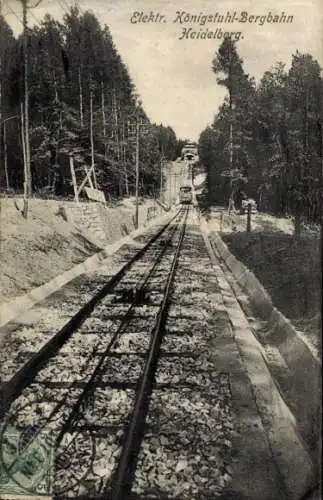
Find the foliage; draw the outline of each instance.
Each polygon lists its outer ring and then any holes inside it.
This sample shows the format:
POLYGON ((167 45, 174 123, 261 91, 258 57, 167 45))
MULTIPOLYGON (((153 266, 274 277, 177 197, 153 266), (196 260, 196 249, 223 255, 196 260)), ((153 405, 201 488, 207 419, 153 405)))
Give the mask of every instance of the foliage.
MULTIPOLYGON (((90 128, 92 122, 94 160, 98 185, 108 195, 128 195, 133 193, 135 188, 136 121, 140 120, 140 171, 143 194, 159 185, 161 156, 170 161, 176 155, 177 137, 170 127, 152 124, 141 107, 134 84, 113 42, 108 26, 101 26, 95 15, 89 11, 82 13, 75 5, 60 23, 47 14, 40 25, 29 29, 28 48, 29 68, 28 72, 30 115, 30 137, 32 186, 34 192, 47 192, 57 195, 68 195, 73 193, 68 155, 73 154, 76 174, 79 184, 84 177, 84 165, 90 166, 92 161, 90 128)), ((23 35, 15 39, 11 30, 4 19, 0 17, 2 67, 1 76, 1 136, 0 147, 2 159, 4 150, 4 119, 16 115, 14 120, 6 121, 6 139, 9 186, 21 191, 23 182, 23 160, 20 124, 21 104, 24 98, 23 85, 23 35)), ((6 182, 2 161, 0 179, 3 186, 6 182)))
POLYGON ((212 126, 207 128, 201 133, 199 143, 200 157, 206 168, 208 177, 210 203, 225 203, 234 190, 235 201, 239 203, 243 196, 247 195, 255 198, 262 209, 281 215, 290 214, 295 217, 295 230, 298 231, 301 219, 318 220, 321 212, 322 202, 322 152, 323 84, 320 65, 308 54, 302 54, 297 51, 292 57, 291 68, 287 71, 284 64, 280 62, 264 74, 257 87, 254 80, 244 73, 242 60, 238 55, 235 43, 225 39, 213 61, 213 70, 216 74, 218 83, 228 89, 228 95, 215 117, 212 126), (232 129, 232 162, 230 162, 230 125, 232 129), (231 188, 235 182, 236 190, 231 188))

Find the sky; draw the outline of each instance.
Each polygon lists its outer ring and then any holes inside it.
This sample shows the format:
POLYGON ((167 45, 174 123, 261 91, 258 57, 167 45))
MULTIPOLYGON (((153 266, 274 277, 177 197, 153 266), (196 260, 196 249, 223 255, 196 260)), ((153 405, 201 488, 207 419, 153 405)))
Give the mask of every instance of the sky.
MULTIPOLYGON (((264 72, 278 61, 284 61, 289 68, 292 54, 297 51, 310 53, 323 67, 323 2, 319 0, 185 0, 178 1, 159 0, 79 0, 82 11, 89 10, 96 14, 101 23, 108 25, 117 48, 141 97, 145 111, 153 122, 171 126, 179 137, 196 141, 204 128, 212 123, 215 114, 225 95, 225 90, 217 84, 216 77, 212 70, 212 60, 224 38, 186 38, 186 31, 183 40, 183 30, 192 29, 189 33, 216 32, 219 36, 225 32, 241 32, 237 45, 238 51, 244 62, 245 71, 259 81, 264 72), (198 22, 192 22, 192 17, 201 15, 212 16, 212 21, 203 25, 203 18, 198 22), (228 14, 232 16, 236 13, 236 21, 218 23, 219 16, 228 14), (289 18, 290 22, 272 23, 273 15, 282 20, 289 18), (140 14, 148 16, 148 22, 130 22, 140 19, 140 14), (249 21, 239 22, 247 17, 249 21)), ((64 14, 75 2, 71 0, 41 0, 40 4, 29 11, 29 23, 34 24, 48 12, 56 19, 61 19, 64 14)), ((15 33, 21 32, 21 3, 17 0, 3 0, 3 14, 15 33)), ((29 0, 29 5, 35 5, 39 0, 29 0)))

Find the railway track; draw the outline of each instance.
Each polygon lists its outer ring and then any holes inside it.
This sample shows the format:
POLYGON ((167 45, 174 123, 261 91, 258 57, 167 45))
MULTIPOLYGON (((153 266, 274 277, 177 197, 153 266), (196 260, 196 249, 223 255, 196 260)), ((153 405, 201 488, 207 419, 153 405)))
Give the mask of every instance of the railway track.
POLYGON ((232 411, 230 382, 228 373, 220 371, 217 367, 216 353, 213 348, 216 337, 222 335, 223 325, 223 318, 217 308, 221 311, 221 300, 215 271, 210 265, 209 255, 200 230, 191 220, 191 226, 186 232, 178 262, 176 278, 173 289, 151 397, 143 429, 143 436, 132 483, 131 495, 123 497, 135 500, 147 499, 210 500, 218 497, 226 498, 224 491, 231 481, 232 475, 232 436, 234 429, 232 411))
POLYGON ((37 329, 33 331, 33 341, 25 339, 22 331, 22 342, 27 345, 21 346, 11 342, 5 345, 2 353, 0 378, 1 382, 1 391, 0 395, 2 400, 1 413, 5 413, 6 409, 23 388, 31 382, 32 378, 46 361, 56 353, 91 314, 95 307, 105 297, 112 293, 117 285, 125 278, 127 273, 131 270, 133 274, 133 284, 136 284, 136 275, 141 276, 140 265, 144 270, 160 251, 160 239, 167 237, 166 231, 170 231, 170 225, 183 215, 180 211, 150 236, 146 242, 146 236, 140 236, 144 243, 140 250, 133 255, 124 250, 122 255, 123 265, 118 271, 110 276, 91 279, 87 278, 85 285, 77 283, 79 293, 74 302, 78 305, 77 309, 72 307, 63 313, 61 317, 55 319, 60 328, 55 333, 45 326, 48 322, 47 318, 43 318, 38 322, 37 329), (84 300, 84 305, 80 308, 79 304, 84 300), (134 264, 138 267, 133 269, 134 264))
MULTIPOLYGON (((169 296, 181 244, 185 230, 187 209, 181 211, 144 246, 133 259, 129 262, 52 338, 21 367, 2 387, 2 395, 4 414, 1 439, 2 447, 1 460, 8 474, 12 476, 18 461, 27 456, 34 443, 49 440, 51 446, 64 444, 67 435, 82 436, 82 462, 92 448, 85 437, 91 433, 93 441, 93 427, 86 419, 91 407, 89 400, 93 400, 95 391, 110 388, 106 404, 111 404, 111 392, 116 391, 116 399, 123 402, 126 412, 135 401, 134 414, 129 432, 123 450, 120 464, 113 488, 117 491, 121 476, 123 484, 128 462, 132 460, 129 451, 139 432, 134 424, 144 405, 151 381, 168 305, 169 296), (18 457, 8 466, 4 457, 4 443, 10 446, 10 436, 17 430, 21 433, 18 457), (139 352, 134 356, 122 351, 134 342, 132 336, 141 337, 141 347, 146 345, 148 355, 146 362, 144 352, 139 352), (114 375, 121 359, 123 364, 128 366, 126 382, 114 375), (122 334, 123 340, 122 348, 117 342, 122 334), (143 376, 138 380, 143 367, 143 376), (124 389, 125 383, 131 389, 124 389), (82 419, 86 418, 83 426, 82 419)), ((62 471, 66 471, 66 467, 60 469, 59 464, 66 464, 66 455, 57 453, 56 458, 57 463, 55 485, 60 484, 54 493, 60 498, 72 490, 70 468, 68 476, 68 486, 64 485, 62 471)), ((124 493, 113 493, 114 498, 121 498, 124 493)), ((81 478, 76 471, 75 482, 79 483, 81 478)), ((69 443, 68 450, 74 449, 69 443)))
POLYGON ((187 500, 216 498, 231 479, 230 457, 232 424, 230 400, 230 386, 227 374, 218 372, 210 346, 217 326, 214 322, 212 293, 217 290, 217 275, 211 267, 206 247, 199 229, 193 221, 189 207, 179 211, 167 225, 161 228, 129 262, 114 276, 37 352, 33 352, 22 366, 2 387, 2 396, 6 411, 2 421, 0 458, 2 466, 17 492, 32 493, 50 493, 52 498, 126 500, 163 498, 187 500), (40 478, 26 474, 34 455, 46 473, 40 478), (25 474, 21 474, 21 463, 26 463, 25 474))
POLYGON ((211 500, 245 496, 245 471, 255 467, 255 487, 246 486, 251 498, 258 498, 257 484, 265 484, 268 480, 266 498, 287 498, 286 486, 271 452, 256 408, 245 410, 252 397, 251 388, 245 386, 246 372, 234 339, 226 306, 234 297, 225 285, 220 265, 201 231, 193 208, 181 209, 163 228, 141 241, 142 248, 134 256, 130 247, 119 253, 120 263, 126 262, 117 274, 101 269, 89 279, 96 291, 82 284, 82 297, 89 299, 55 335, 49 335, 39 349, 17 353, 23 356, 19 363, 10 365, 0 390, 5 411, 0 422, 0 498, 9 499, 39 495, 46 499, 109 500, 211 500), (260 453, 253 454, 253 443, 260 443, 260 453), (250 435, 252 440, 245 460, 245 447, 250 435))

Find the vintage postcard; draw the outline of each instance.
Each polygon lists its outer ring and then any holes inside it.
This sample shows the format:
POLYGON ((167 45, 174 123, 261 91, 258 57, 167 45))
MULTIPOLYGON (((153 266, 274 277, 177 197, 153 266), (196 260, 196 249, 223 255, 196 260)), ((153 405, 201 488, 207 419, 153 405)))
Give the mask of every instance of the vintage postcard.
POLYGON ((323 156, 323 6, 321 0, 92 0, 0 0, 0 409, 0 500, 72 499, 97 500, 321 500, 321 343, 323 156))

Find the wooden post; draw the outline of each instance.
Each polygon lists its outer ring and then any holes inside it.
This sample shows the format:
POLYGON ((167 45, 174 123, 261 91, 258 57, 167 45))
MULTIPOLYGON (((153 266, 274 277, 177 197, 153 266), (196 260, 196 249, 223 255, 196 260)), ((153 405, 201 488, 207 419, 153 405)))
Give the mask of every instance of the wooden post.
POLYGON ((86 165, 83 165, 84 171, 85 169, 86 176, 80 185, 77 189, 77 192, 79 195, 85 186, 87 181, 88 181, 91 189, 94 189, 91 177, 92 171, 92 166, 89 170, 86 165))
POLYGON ((247 210, 247 232, 251 232, 251 203, 248 203, 247 210))
POLYGON ((70 154, 69 157, 70 168, 71 172, 72 182, 73 184, 75 201, 78 202, 79 200, 78 196, 78 192, 76 178, 74 166, 74 160, 72 154, 70 154))
MULTIPOLYGON (((94 171, 94 165, 90 167, 90 169, 85 165, 83 165, 83 170, 84 168, 86 175, 85 182, 86 184, 86 178, 88 181, 91 189, 94 189, 94 184, 93 186, 91 175, 92 175, 92 171, 94 171)), ((85 187, 85 184, 84 185, 85 187)))

